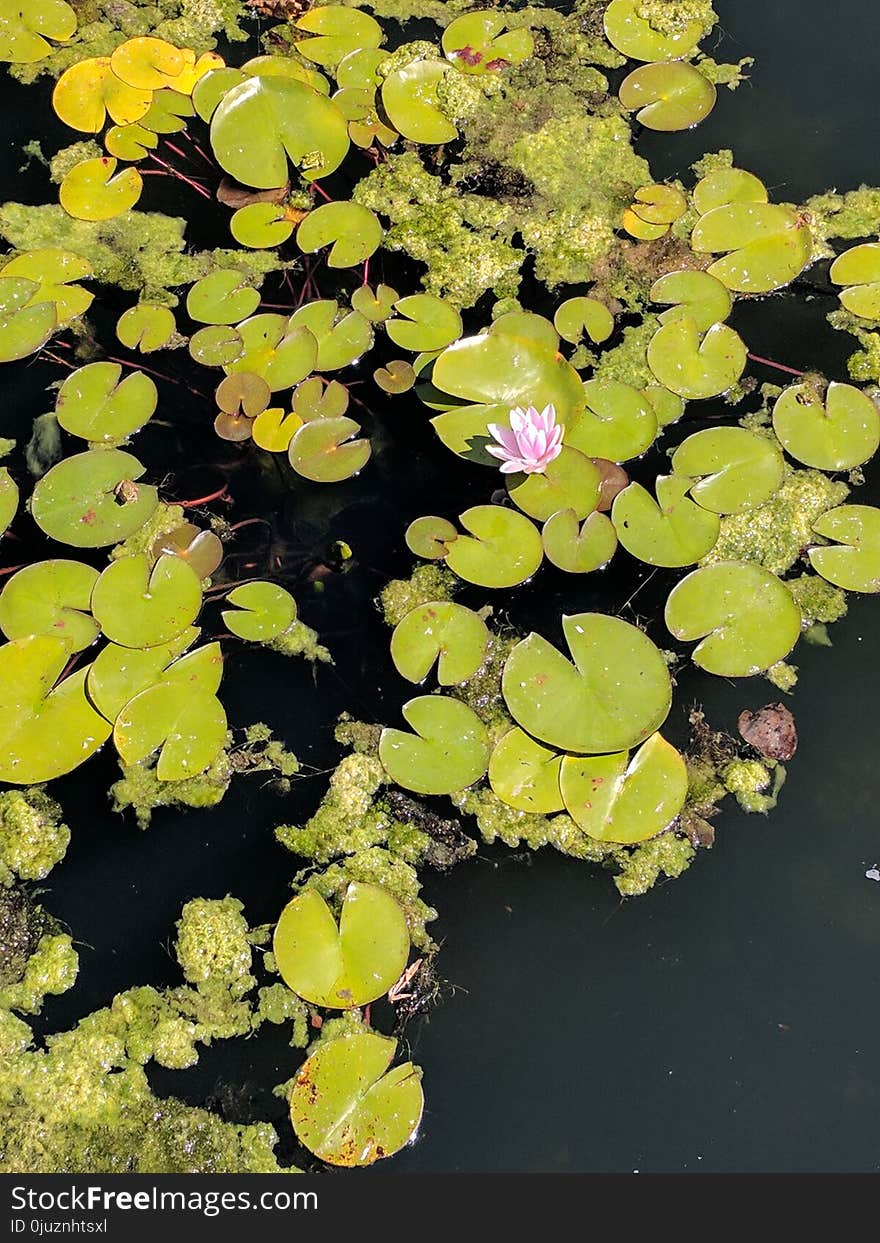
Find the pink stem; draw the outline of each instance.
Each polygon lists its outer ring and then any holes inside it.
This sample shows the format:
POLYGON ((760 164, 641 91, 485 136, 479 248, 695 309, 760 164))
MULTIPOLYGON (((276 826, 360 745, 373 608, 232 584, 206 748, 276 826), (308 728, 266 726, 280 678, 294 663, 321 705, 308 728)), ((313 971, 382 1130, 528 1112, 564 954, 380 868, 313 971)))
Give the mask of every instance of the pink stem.
POLYGON ((751 361, 756 362, 785 373, 796 376, 801 377, 807 374, 806 372, 781 364, 769 359, 750 353, 747 356, 751 361))

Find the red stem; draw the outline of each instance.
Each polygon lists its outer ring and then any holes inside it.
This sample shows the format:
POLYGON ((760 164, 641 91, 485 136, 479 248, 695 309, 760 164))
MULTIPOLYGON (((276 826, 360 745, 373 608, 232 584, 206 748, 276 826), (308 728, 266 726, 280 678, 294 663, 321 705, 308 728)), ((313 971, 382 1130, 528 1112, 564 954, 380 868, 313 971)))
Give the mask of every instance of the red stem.
POLYGON ((23 568, 30 563, 22 563, 22 564, 0 569, 0 576, 5 576, 13 573, 23 568))
POLYGON ((206 188, 187 176, 159 157, 155 153, 151 153, 149 158, 153 160, 166 170, 171 175, 187 184, 198 193, 207 199, 211 199, 211 194, 206 188))
POLYGON ((334 201, 327 193, 317 182, 313 181, 310 185, 309 189, 319 194, 325 201, 330 202, 334 201))
POLYGON ((224 498, 228 495, 228 485, 224 483, 223 487, 212 493, 202 497, 174 502, 183 508, 195 507, 206 504, 212 501, 224 498))
POLYGON ((749 352, 747 357, 752 361, 791 375, 802 377, 808 373, 776 362, 749 352))

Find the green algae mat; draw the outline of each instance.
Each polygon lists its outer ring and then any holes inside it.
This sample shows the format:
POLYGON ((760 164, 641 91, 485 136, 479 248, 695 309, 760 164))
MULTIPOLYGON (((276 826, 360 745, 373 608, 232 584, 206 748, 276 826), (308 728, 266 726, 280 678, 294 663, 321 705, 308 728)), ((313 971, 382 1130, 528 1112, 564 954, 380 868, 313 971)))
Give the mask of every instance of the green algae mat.
POLYGON ((656 133, 671 151, 748 79, 753 59, 713 60, 717 15, 705 0, 581 0, 556 8, 390 0, 354 4, 40 3, 27 8, 0 0, 0 44, 10 105, 44 120, 22 145, 28 194, 0 205, 0 358, 16 401, 0 425, 0 942, 0 1170, 13 1171, 257 1172, 363 1166, 393 1157, 431 1126, 431 1066, 411 1056, 418 1020, 448 992, 431 880, 500 842, 521 857, 550 845, 628 900, 695 867, 738 808, 761 818, 796 784, 798 662, 808 645, 827 647, 852 597, 880 593, 880 512, 865 493, 865 471, 880 447, 880 191, 865 188, 792 202, 725 149, 681 159, 678 176, 655 176, 646 157, 656 133), (138 844, 171 824, 200 844, 205 875, 178 880, 173 838, 151 864, 175 899, 160 934, 175 968, 78 993, 85 947, 51 894, 107 806, 114 814, 115 885, 136 887, 138 844), (750 307, 772 305, 779 321, 821 291, 845 361, 830 375, 767 358, 748 328, 750 307), (253 1110, 203 1108, 173 1079, 226 1046, 231 1083, 243 1037, 280 1038, 276 1075, 253 1110), (700 709, 715 679, 742 691, 736 734, 700 709), (216 874, 223 801, 235 809, 243 854, 216 874), (237 874, 256 867, 266 879, 258 904, 237 895, 237 874), (382 692, 369 703, 350 685, 352 667, 382 692), (257 806, 261 843, 247 835, 257 806))

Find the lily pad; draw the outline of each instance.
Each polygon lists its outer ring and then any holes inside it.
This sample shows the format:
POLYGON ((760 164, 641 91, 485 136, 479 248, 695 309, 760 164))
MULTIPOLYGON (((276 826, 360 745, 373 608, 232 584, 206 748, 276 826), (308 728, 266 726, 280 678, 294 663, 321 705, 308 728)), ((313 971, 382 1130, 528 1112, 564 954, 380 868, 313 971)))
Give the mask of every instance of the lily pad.
POLYGON ((675 474, 668 476, 657 476, 656 483, 657 501, 640 483, 632 483, 615 497, 612 509, 612 520, 620 542, 631 554, 647 564, 668 567, 680 567, 698 562, 715 546, 720 530, 720 518, 686 496, 693 480, 675 474))
POLYGON ((98 222, 114 218, 129 210, 140 198, 144 180, 135 168, 125 168, 114 176, 117 159, 107 156, 86 160, 74 166, 65 176, 59 190, 59 202, 69 215, 79 220, 98 222))
POLYGON ((195 361, 207 366, 229 367, 244 356, 245 346, 243 335, 235 327, 223 325, 209 325, 195 332, 189 341, 189 352, 195 361))
POLYGON ((113 51, 110 61, 112 71, 122 81, 136 88, 153 91, 174 84, 174 80, 186 67, 186 57, 183 50, 163 39, 151 36, 141 36, 126 40, 113 51))
POLYGON ((397 1048, 397 1041, 369 1031, 336 1038, 323 1044, 299 1069, 290 1098, 291 1120, 299 1141, 320 1159, 334 1165, 346 1167, 370 1165, 382 1157, 393 1156, 415 1136, 424 1106, 420 1069, 409 1062, 389 1069, 397 1048))
POLYGON ((880 592, 880 510, 867 505, 842 505, 821 515, 813 524, 813 530, 819 535, 837 542, 835 546, 816 546, 809 549, 808 555, 813 568, 826 580, 843 589, 867 593, 880 592))
POLYGON ((321 371, 336 370, 354 363, 371 348, 374 338, 372 325, 357 311, 347 312, 333 300, 320 300, 307 304, 295 312, 290 321, 291 328, 304 327, 311 331, 317 342, 318 348, 315 366, 321 371))
POLYGON ((384 79, 381 90, 384 109, 394 129, 411 141, 427 145, 438 145, 455 140, 459 134, 456 127, 440 108, 438 89, 445 76, 450 70, 448 63, 437 60, 416 60, 392 73, 384 79))
POLYGON ((21 278, 0 276, 0 362, 7 362, 26 357, 38 350, 48 341, 57 324, 56 306, 51 300, 33 304, 32 299, 39 289, 38 282, 21 278))
POLYGON ((704 33, 703 24, 695 18, 669 35, 658 30, 638 14, 638 0, 612 0, 604 13, 604 29, 610 43, 627 58, 643 61, 671 60, 686 56, 694 49, 704 33))
POLYGON ((162 89, 155 92, 149 109, 139 122, 143 127, 155 133, 164 135, 182 132, 186 129, 187 121, 196 114, 192 100, 186 95, 172 89, 162 89))
POLYGON ((544 815, 561 811, 564 806, 559 786, 560 769, 563 757, 556 752, 541 745, 516 725, 502 737, 493 750, 489 763, 488 776, 492 790, 503 802, 517 810, 544 815))
POLYGON ((369 440, 355 437, 361 429, 359 424, 348 417, 318 419, 305 423, 294 435, 289 448, 289 460, 295 471, 306 479, 321 483, 341 482, 360 472, 370 458, 371 448, 369 440))
POLYGON ((209 71, 196 84, 192 93, 193 104, 197 114, 204 122, 209 123, 220 102, 229 91, 247 80, 248 76, 242 69, 227 66, 209 71))
POLYGON ((717 563, 694 570, 676 585, 667 600, 665 615, 667 627, 676 638, 686 641, 701 640, 691 655, 695 663, 710 673, 730 677, 750 676, 765 670, 785 658, 797 642, 801 629, 801 613, 791 593, 776 575, 753 563, 731 561, 717 563))
POLYGON ((623 462, 639 456, 651 446, 658 433, 657 419, 653 408, 638 389, 619 381, 594 379, 584 383, 583 389, 586 408, 566 436, 567 443, 590 457, 599 457, 615 462, 623 462))
POLYGON ((36 484, 31 499, 32 516, 43 532, 59 542, 82 548, 97 548, 125 540, 144 525, 158 505, 158 494, 155 487, 138 483, 134 497, 124 498, 119 486, 141 479, 145 469, 135 457, 118 449, 97 449, 63 459, 48 471, 36 484))
POLYGON ((620 102, 627 111, 635 111, 638 122, 648 129, 666 132, 680 131, 693 127, 708 116, 715 104, 717 96, 715 85, 688 61, 676 60, 642 65, 632 71, 622 82, 619 89, 620 102))
POLYGON ((269 452, 287 452, 294 436, 303 424, 303 420, 295 412, 288 415, 282 407, 273 407, 262 411, 255 419, 252 426, 252 438, 259 447, 269 452))
POLYGON ((230 221, 230 230, 234 239, 241 245, 254 249, 269 249, 282 245, 293 233, 294 225, 283 206, 266 202, 249 203, 235 211, 230 221))
POLYGON ((92 611, 107 638, 123 647, 144 648, 168 643, 186 630, 198 615, 202 600, 200 581, 190 565, 178 556, 163 554, 153 566, 145 553, 122 557, 112 562, 101 574, 92 591, 92 611))
POLYGON ((104 139, 104 144, 109 154, 127 162, 136 162, 146 158, 150 151, 158 146, 158 135, 137 122, 124 125, 118 125, 109 129, 104 139))
POLYGON ((17 513, 19 500, 19 489, 6 467, 0 467, 0 537, 5 533, 17 513))
POLYGON ((367 88, 379 86, 382 79, 377 67, 388 57, 388 52, 377 47, 371 48, 363 47, 347 54, 335 67, 335 76, 339 88, 367 88))
POLYGON ((67 641, 53 636, 33 636, 12 641, 0 647, 0 781, 23 785, 45 782, 71 771, 97 751, 110 734, 110 726, 93 708, 86 697, 84 686, 87 670, 81 669, 59 681, 70 657, 71 648, 67 641))
POLYGON ((92 588, 98 577, 98 571, 83 563, 61 559, 50 559, 36 562, 20 570, 8 580, 0 596, 0 629, 8 639, 17 639, 32 635, 48 634, 68 641, 71 651, 80 651, 91 645, 101 629, 89 612, 92 588))
POLYGON ((468 534, 459 536, 448 546, 446 563, 460 578, 480 586, 496 588, 514 587, 530 579, 540 566, 543 556, 540 533, 528 519, 515 511, 496 505, 481 505, 470 508, 460 515, 459 521, 468 534))
POLYGON ((373 374, 374 380, 378 387, 387 393, 396 395, 411 390, 414 386, 416 377, 415 372, 410 364, 402 360, 391 360, 386 367, 381 367, 376 369, 373 374))
POLYGON ((406 545, 415 555, 432 560, 439 560, 445 558, 450 544, 459 537, 455 525, 445 518, 431 515, 415 519, 406 530, 406 545))
POLYGON ((335 418, 344 415, 349 405, 349 394, 345 386, 336 381, 326 382, 321 376, 311 376, 297 386, 293 394, 293 410, 305 423, 320 418, 335 418))
POLYGON ((837 257, 829 269, 829 278, 836 284, 846 286, 839 295, 842 306, 855 315, 872 320, 880 320, 880 243, 866 243, 851 248, 837 257))
POLYGON ((228 375, 218 386, 215 393, 215 398, 218 408, 225 413, 235 415, 242 414, 252 419, 266 409, 271 396, 271 390, 267 381, 259 374, 243 371, 228 375))
POLYGON ((443 32, 442 43, 444 54, 463 73, 480 74, 523 63, 534 52, 534 38, 526 28, 507 30, 508 23, 505 14, 489 10, 479 10, 455 18, 443 32))
POLYGON ((463 683, 475 674, 483 663, 489 636, 485 621, 470 609, 450 601, 435 601, 421 605, 407 613, 394 629, 391 642, 391 656, 396 668, 402 676, 415 683, 423 682, 437 661, 437 681, 443 686, 463 683))
POLYGON ((694 322, 699 332, 707 332, 713 324, 725 321, 732 311, 733 300, 727 287, 716 277, 707 272, 690 269, 684 269, 661 276, 651 288, 650 295, 653 302, 669 304, 669 308, 658 316, 662 324, 687 316, 694 322))
POLYGON ((251 582, 235 588, 225 599, 236 608, 223 611, 222 616, 227 629, 240 638, 255 642, 266 642, 285 632, 296 619, 297 611, 296 604, 290 593, 278 585, 268 582, 251 582))
POLYGON ((593 461, 578 450, 564 444, 560 455, 549 463, 543 473, 507 475, 506 481, 510 497, 521 510, 538 521, 544 521, 559 510, 572 509, 578 519, 583 519, 598 506, 603 475, 593 461))
POLYGON ((669 225, 682 216, 687 210, 687 200, 684 194, 675 186, 662 183, 652 183, 638 188, 633 198, 631 209, 638 218, 647 223, 662 225, 669 225))
POLYGON ((376 214, 355 201, 326 203, 314 209, 298 225, 296 240, 299 247, 304 253, 313 253, 326 246, 331 246, 327 259, 327 266, 333 268, 347 268, 361 263, 372 255, 381 243, 383 231, 376 214))
POLYGON ((415 294, 398 300, 393 307, 397 317, 386 320, 385 327, 389 337, 396 344, 415 353, 445 349, 460 337, 462 330, 461 314, 447 301, 431 294, 415 294))
POLYGON ((663 386, 658 384, 650 384, 643 391, 643 395, 655 411, 659 428, 662 428, 678 420, 684 412, 685 402, 678 394, 674 394, 663 386))
POLYGON ((546 558, 558 568, 570 573, 589 573, 601 568, 610 561, 617 547, 617 536, 610 519, 603 513, 595 512, 590 514, 579 527, 575 509, 562 509, 549 517, 545 523, 542 532, 542 541, 546 558))
POLYGON ((379 747, 379 757, 391 781, 404 788, 420 794, 442 795, 469 787, 482 777, 487 768, 490 750, 488 731, 476 714, 460 700, 438 695, 416 697, 402 706, 402 715, 415 732, 410 733, 391 728, 382 729, 379 747))
POLYGON ((726 324, 716 323, 701 338, 697 324, 688 314, 662 324, 648 344, 647 358, 650 369, 661 385, 687 400, 706 399, 724 394, 739 380, 747 364, 747 350, 740 336, 726 324))
POLYGON ((296 30, 304 31, 314 37, 297 40, 295 47, 299 53, 315 63, 331 67, 335 66, 346 56, 355 51, 378 48, 383 38, 382 27, 370 15, 360 10, 341 5, 327 5, 309 10, 295 21, 296 30))
POLYGON ((225 325, 236 324, 254 314, 260 303, 260 292, 249 283, 247 274, 237 269, 218 269, 199 280, 189 290, 186 302, 187 313, 194 321, 211 325, 225 325))
POLYGON ((614 329, 614 317, 606 305, 596 299, 584 296, 571 298, 563 302, 556 310, 553 323, 556 330, 563 339, 574 344, 579 344, 585 335, 596 344, 602 343, 610 337, 614 329))
POLYGON ((338 924, 322 896, 314 889, 306 889, 285 906, 274 932, 273 951, 279 972, 289 988, 308 1002, 325 1008, 342 1009, 367 1005, 387 992, 400 977, 409 956, 410 936, 402 907, 385 888, 367 883, 351 882, 345 892, 338 924))
MULTIPOLYGON (((87 681, 88 694, 97 709, 110 723, 114 722, 127 703, 143 690, 165 679, 164 675, 169 665, 192 645, 199 633, 198 629, 189 627, 169 643, 145 649, 134 649, 110 643, 103 647, 89 667, 87 681)), ((215 685, 209 688, 215 691, 219 685, 219 676, 215 685)))
POLYGON ((693 205, 701 216, 718 207, 734 203, 766 203, 768 198, 766 187, 753 173, 737 168, 721 168, 703 177, 696 185, 693 192, 693 205))
POLYGON ((0 60, 16 63, 30 63, 40 60, 52 51, 52 45, 47 41, 65 42, 73 36, 77 27, 77 17, 74 9, 62 0, 28 0, 27 6, 19 0, 4 0, 0 5, 0 60))
POLYGON ((290 388, 309 375, 316 365, 318 354, 318 344, 313 334, 303 325, 295 325, 283 315, 271 313, 260 313, 245 320, 237 326, 245 348, 242 356, 225 368, 231 374, 244 372, 258 375, 266 381, 272 392, 290 388))
POLYGON ((671 707, 671 683, 667 665, 654 643, 638 628, 618 618, 595 613, 562 617, 562 628, 574 661, 574 665, 540 634, 533 633, 516 645, 505 663, 502 681, 503 696, 515 721, 529 733, 550 746, 569 751, 599 753, 622 751, 642 741, 662 725, 671 707))
POLYGON ((805 383, 788 386, 776 401, 773 412, 773 429, 786 451, 800 463, 825 471, 851 470, 872 458, 880 445, 880 414, 874 401, 863 391, 849 384, 830 382, 824 397, 805 383))
POLYGON ((153 559, 157 561, 164 552, 180 557, 188 563, 201 582, 213 575, 222 563, 224 556, 224 547, 222 542, 213 531, 201 529, 192 523, 182 523, 179 527, 158 536, 151 546, 150 552, 153 559))
POLYGON ((702 430, 688 437, 673 453, 671 461, 673 471, 678 475, 700 480, 690 488, 691 496, 700 506, 717 514, 734 513, 760 505, 777 491, 783 480, 785 468, 782 456, 775 444, 765 437, 740 427, 716 427, 702 430))
POLYGON ((386 321, 391 315, 395 304, 399 297, 397 291, 388 285, 381 284, 374 290, 368 285, 359 286, 351 296, 351 305, 354 310, 360 312, 370 323, 378 323, 386 321))
POLYGON ((669 225, 652 223, 646 221, 636 214, 631 207, 627 207, 621 214, 620 225, 630 236, 640 241, 653 241, 665 236, 669 231, 669 225))
POLYGON ((70 66, 59 78, 54 89, 52 101, 55 112, 66 125, 82 132, 96 134, 103 128, 108 114, 117 125, 127 125, 140 121, 149 110, 152 100, 152 92, 123 82, 112 70, 109 57, 86 58, 70 66))
POLYGON ((155 773, 159 781, 180 780, 200 774, 214 761, 226 742, 227 722, 225 711, 216 696, 203 687, 191 685, 184 679, 172 679, 157 683, 138 694, 127 703, 117 716, 113 730, 114 743, 125 765, 139 763, 160 751, 155 773))
POLYGON ((688 788, 687 769, 682 755, 659 734, 655 733, 631 756, 629 751, 600 756, 567 756, 561 761, 560 786, 566 811, 585 832, 595 839, 624 844, 632 844, 653 838, 670 826, 684 806, 688 788))
POLYGON ((63 326, 84 313, 92 303, 94 295, 73 281, 92 277, 92 267, 88 260, 74 252, 52 247, 26 251, 15 256, 2 269, 2 278, 15 277, 37 282, 38 287, 31 297, 29 305, 47 302, 55 303, 58 326, 63 326))
POLYGON ((708 272, 717 277, 732 291, 754 294, 769 292, 787 284, 798 276, 811 259, 813 243, 809 226, 804 216, 785 206, 760 202, 738 202, 714 208, 699 219, 691 235, 691 247, 697 254, 729 252, 709 266, 708 272))
POLYGON ((119 342, 129 349, 147 353, 167 348, 176 338, 176 323, 173 312, 167 306, 145 303, 141 303, 125 311, 117 323, 116 331, 119 342))
POLYGON ((218 162, 226 172, 244 185, 266 189, 285 184, 288 178, 288 157, 305 175, 314 180, 329 175, 339 166, 348 151, 349 141, 346 121, 339 109, 323 95, 301 81, 285 77, 263 76, 248 78, 225 93, 213 113, 211 121, 211 144, 218 162))

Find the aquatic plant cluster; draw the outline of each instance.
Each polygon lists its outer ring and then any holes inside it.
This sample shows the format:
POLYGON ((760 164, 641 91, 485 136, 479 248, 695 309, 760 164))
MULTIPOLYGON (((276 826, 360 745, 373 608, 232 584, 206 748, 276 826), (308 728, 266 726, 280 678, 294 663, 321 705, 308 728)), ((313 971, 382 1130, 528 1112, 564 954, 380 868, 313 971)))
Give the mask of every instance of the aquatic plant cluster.
POLYGON ((880 445, 880 414, 869 381, 880 380, 880 241, 880 190, 820 195, 806 204, 772 203, 765 185, 724 151, 702 159, 689 179, 657 183, 633 145, 638 126, 668 132, 695 126, 750 65, 718 65, 699 46, 717 22, 709 0, 577 0, 568 8, 473 6, 461 0, 378 0, 339 4, 181 0, 0 2, 0 55, 20 80, 47 94, 73 141, 46 161, 56 203, 0 205, 0 361, 55 359, 64 374, 28 445, 2 442, 0 534, 40 551, 0 575, 0 940, 0 1168, 7 1170, 280 1171, 271 1125, 240 1126, 151 1092, 144 1066, 191 1067, 201 1046, 286 1022, 305 1057, 281 1086, 301 1149, 329 1165, 360 1166, 394 1154, 416 1134, 423 1108, 421 1069, 397 1057, 400 1031, 437 991, 431 909, 420 897, 420 869, 455 866, 484 842, 557 850, 607 868, 624 897, 681 874, 714 837, 711 821, 727 794, 755 813, 774 806, 797 736, 781 705, 769 731, 745 713, 740 741, 711 730, 694 709, 689 743, 669 741, 676 667, 686 658, 711 676, 764 677, 785 692, 797 681, 789 657, 801 637, 820 643, 846 610, 846 593, 880 591, 880 512, 847 498, 880 445), (69 1030, 36 1043, 25 1019, 77 978, 74 942, 28 889, 62 860, 72 831, 45 786, 112 746, 122 770, 110 796, 145 828, 158 806, 215 806, 235 778, 256 772, 294 781, 300 762, 262 724, 231 730, 220 693, 225 650, 237 641, 320 662, 333 658, 273 575, 237 581, 226 565, 233 528, 209 509, 224 491, 181 504, 150 479, 132 438, 167 407, 160 364, 170 350, 188 353, 194 376, 214 375, 206 426, 231 445, 249 445, 316 489, 357 477, 373 452, 349 385, 375 346, 373 405, 412 392, 444 451, 472 464, 475 503, 460 514, 424 514, 409 525, 405 542, 421 564, 381 593, 394 668, 419 691, 383 729, 344 717, 336 735, 348 749, 310 821, 277 827, 277 841, 301 862, 275 927, 249 928, 237 899, 190 901, 176 929, 183 985, 131 988, 69 1030), (841 291, 832 322, 858 339, 849 382, 806 373, 736 410, 756 389, 748 345, 729 322, 739 299, 772 296, 833 257, 827 276, 841 291), (674 574, 661 624, 652 629, 603 611, 561 617, 563 644, 516 630, 516 593, 538 575, 595 576, 615 557, 674 574), (183 220, 152 209, 155 177, 228 222, 227 247, 188 250, 183 220), (716 397, 730 403, 730 420, 692 430, 656 467, 666 431, 716 397), (102 289, 137 293, 107 342, 93 323, 102 289), (381 253, 396 253, 408 293, 370 280, 381 253), (393 1036, 372 1026, 371 1005, 385 996, 397 1012, 393 1036), (556 307, 550 318, 525 306, 531 274, 556 307), (263 53, 236 57, 236 44, 260 29, 263 53), (407 43, 400 22, 413 16, 433 35, 407 43), (220 635, 203 639, 205 611, 219 605, 220 635), (262 285, 272 275, 283 298, 267 306, 262 285), (425 798, 449 797, 448 816, 425 798), (492 612, 501 591, 509 621, 492 612))

